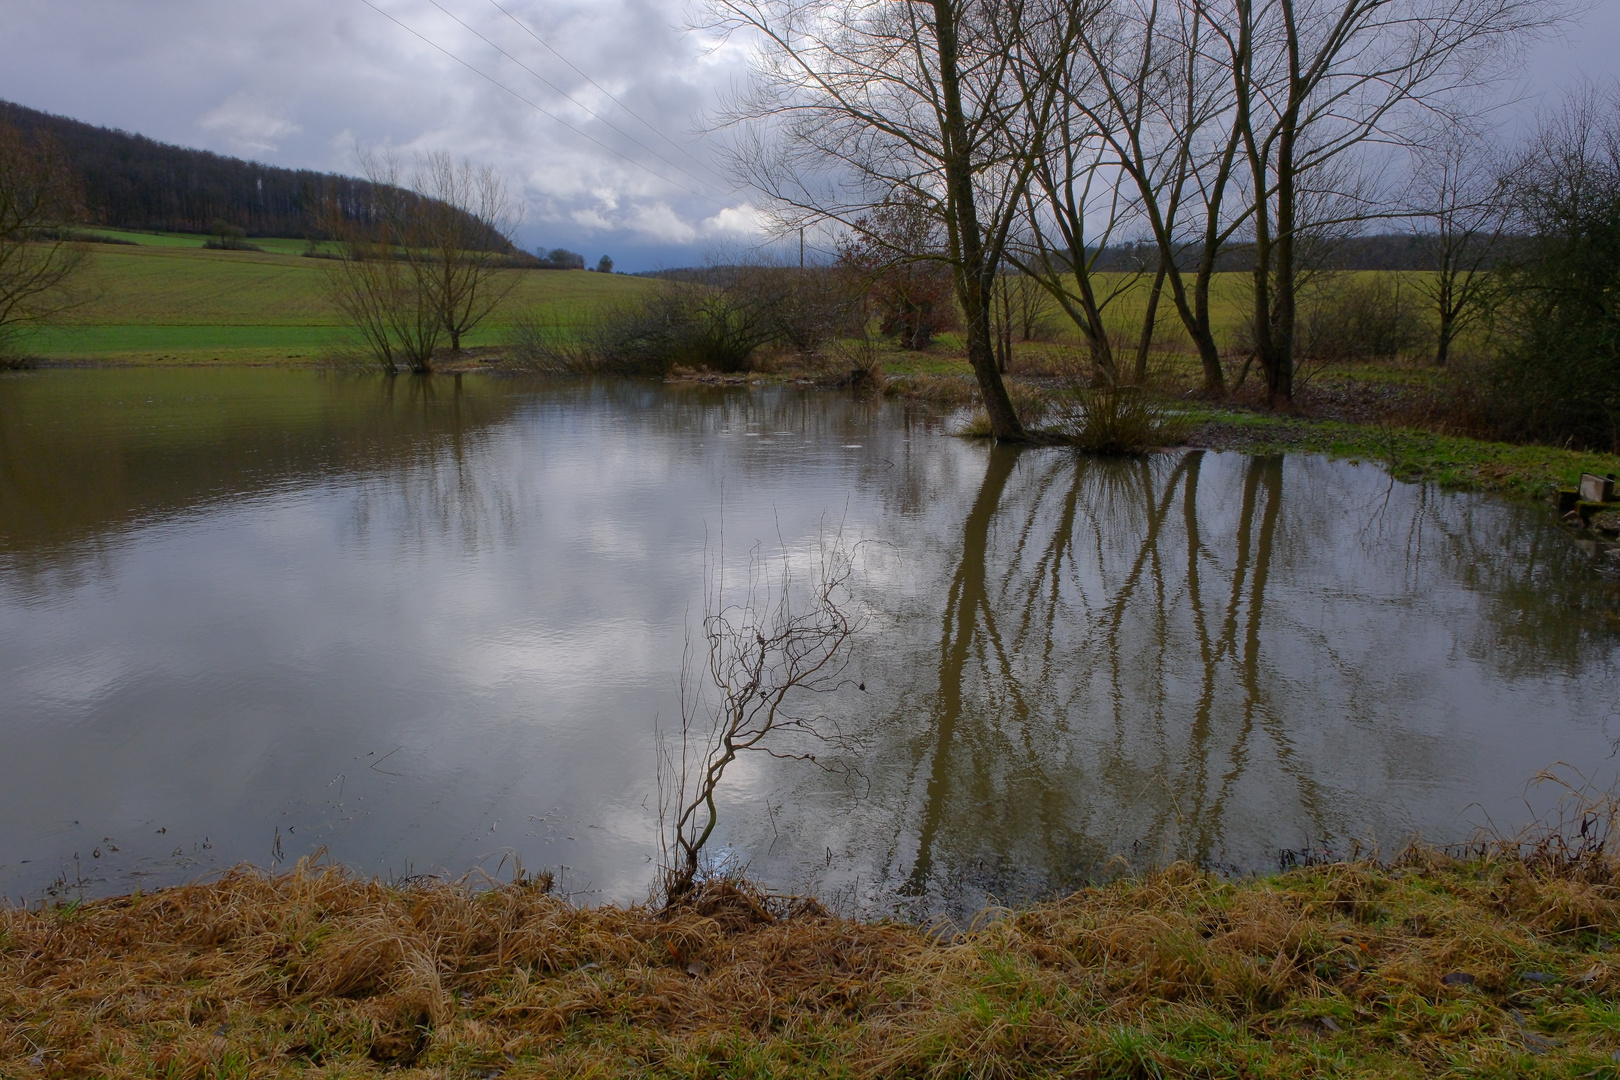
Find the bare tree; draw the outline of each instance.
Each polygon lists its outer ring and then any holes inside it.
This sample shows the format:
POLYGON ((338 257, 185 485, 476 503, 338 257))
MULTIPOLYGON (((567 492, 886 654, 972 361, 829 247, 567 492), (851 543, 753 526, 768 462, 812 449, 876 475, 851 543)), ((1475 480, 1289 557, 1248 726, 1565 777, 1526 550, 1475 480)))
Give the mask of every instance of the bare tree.
POLYGON ((0 351, 4 350, 19 331, 51 322, 83 300, 71 287, 88 260, 87 248, 73 238, 72 227, 83 218, 79 183, 54 143, 44 136, 29 140, 9 124, 0 123, 0 351))
POLYGON ((1478 133, 1450 127, 1416 155, 1413 191, 1414 211, 1427 274, 1414 276, 1413 287, 1428 300, 1437 318, 1434 364, 1445 367, 1457 336, 1488 313, 1498 290, 1498 279, 1489 269, 1498 256, 1511 205, 1502 166, 1478 148, 1486 143, 1478 133))
POLYGON ((1375 142, 1409 142, 1416 122, 1440 116, 1457 123, 1473 89, 1494 75, 1528 31, 1548 25, 1561 16, 1560 5, 1539 0, 1232 0, 1229 11, 1213 24, 1231 74, 1234 104, 1231 129, 1240 135, 1251 209, 1249 229, 1253 244, 1253 325, 1269 401, 1286 401, 1292 397, 1301 244, 1305 239, 1303 207, 1343 195, 1348 206, 1337 214, 1318 215, 1312 225, 1329 228, 1336 219, 1362 220, 1379 215, 1359 191, 1342 189, 1339 182, 1358 173, 1348 162, 1375 142))
POLYGON ((330 199, 323 204, 320 219, 321 229, 338 240, 338 258, 326 274, 332 299, 367 349, 386 372, 393 374, 403 367, 420 374, 431 370, 433 356, 443 332, 443 315, 428 276, 416 196, 401 187, 399 164, 392 155, 361 154, 361 166, 368 182, 363 206, 341 205, 330 199))
MULTIPOLYGON (((1299 290, 1315 239, 1385 213, 1367 196, 1360 165, 1386 143, 1406 141, 1418 121, 1440 115, 1456 120, 1471 88, 1488 79, 1528 30, 1554 22, 1561 8, 1528 0, 1112 0, 1097 17, 1078 20, 1077 52, 1043 154, 1056 183, 1042 185, 1047 223, 1074 223, 1067 191, 1115 169, 1133 189, 1134 221, 1161 249, 1156 279, 1165 285, 1202 362, 1206 392, 1223 393, 1225 380, 1210 317, 1209 288, 1218 263, 1236 240, 1252 246, 1254 354, 1266 375, 1268 397, 1287 401, 1293 390, 1293 348, 1299 290), (1076 147, 1096 147, 1087 158, 1076 147)), ((1149 339, 1145 321, 1139 368, 1149 339)))
POLYGON ((1108 151, 1087 134, 1073 130, 1076 117, 1071 110, 1059 110, 1047 143, 1039 153, 1034 170, 1035 183, 1025 194, 1028 227, 1025 241, 1012 249, 1008 257, 1028 279, 1039 283, 1079 331, 1089 350, 1094 373, 1109 385, 1121 380, 1104 314, 1105 309, 1135 286, 1137 274, 1098 275, 1097 266, 1107 255, 1109 242, 1128 213, 1123 186, 1113 182, 1105 163, 1108 151))
POLYGON ((726 771, 741 756, 756 752, 835 768, 817 755, 816 746, 842 746, 848 740, 828 716, 807 707, 815 697, 844 687, 850 640, 861 628, 848 592, 856 552, 836 536, 822 546, 815 578, 803 597, 796 594, 786 551, 776 564, 756 553, 750 562, 748 582, 740 602, 726 601, 724 560, 711 569, 702 628, 708 652, 706 669, 700 677, 689 662, 683 666, 681 727, 677 746, 660 741, 659 776, 664 901, 674 904, 694 887, 719 819, 717 796, 726 771))
MULTIPOLYGON (((1025 148, 1032 158, 1032 182, 1024 192, 1025 226, 1008 259, 1041 285, 1075 326, 1088 347, 1095 377, 1110 385, 1122 380, 1104 310, 1136 287, 1142 268, 1103 275, 1097 269, 1112 262, 1112 247, 1122 232, 1140 222, 1140 202, 1120 161, 1132 139, 1125 131, 1131 124, 1139 147, 1144 124, 1140 104, 1146 87, 1139 87, 1137 112, 1109 105, 1110 76, 1098 63, 1124 51, 1120 44, 1129 20, 1104 0, 1059 0, 1072 39, 1066 54, 1027 73, 1018 71, 1026 92, 1040 79, 1051 79, 1056 98, 1046 121, 1031 113, 1025 120, 1031 137, 1025 148)), ((1144 336, 1149 339, 1163 278, 1156 276, 1144 336)), ((1139 85, 1145 77, 1139 70, 1131 76, 1139 85)), ((1038 99, 1026 96, 1026 109, 1038 99)))
POLYGON ((511 249, 511 237, 519 214, 501 176, 490 166, 475 167, 469 160, 456 161, 446 152, 432 152, 419 160, 411 188, 418 197, 412 208, 421 216, 414 230, 420 233, 420 246, 412 249, 413 256, 425 260, 421 275, 429 287, 453 353, 460 353, 463 338, 477 327, 511 292, 518 280, 514 274, 501 275, 501 259, 511 249))
POLYGON ((500 260, 508 252, 516 215, 502 179, 494 172, 437 152, 421 158, 407 188, 398 160, 392 154, 360 153, 360 165, 368 183, 363 207, 328 204, 322 209, 322 229, 339 240, 339 260, 328 276, 333 299, 385 370, 429 371, 441 338, 449 336, 453 352, 460 352, 462 340, 502 302, 516 284, 516 276, 504 276, 500 260))
POLYGON ((1044 186, 1053 223, 1064 222, 1100 257, 1103 245, 1084 241, 1082 217, 1069 209, 1071 200, 1084 212, 1086 199, 1070 200, 1069 192, 1080 182, 1090 191, 1104 173, 1101 189, 1109 211, 1101 238, 1106 240, 1118 226, 1122 207, 1132 212, 1124 219, 1147 236, 1158 253, 1136 354, 1136 380, 1144 379, 1159 304, 1166 288, 1199 358, 1206 394, 1224 396, 1225 380, 1211 314, 1210 289, 1219 254, 1247 217, 1233 181, 1239 138, 1232 124, 1233 90, 1228 66, 1210 45, 1216 39, 1213 9, 1197 0, 1115 0, 1099 16, 1081 24, 1058 112, 1070 130, 1084 133, 1089 156, 1075 153, 1063 142, 1042 144, 1041 154, 1061 164, 1049 169, 1057 183, 1044 186))
POLYGON ((1030 156, 1022 150, 1028 116, 1044 123, 1053 97, 1051 80, 1029 74, 1048 70, 1068 49, 1067 9, 1042 0, 934 0, 928 3, 873 3, 868 0, 710 0, 711 28, 726 33, 744 30, 761 42, 751 89, 728 109, 725 120, 746 129, 735 162, 739 177, 770 196, 783 228, 831 222, 848 228, 875 207, 908 198, 926 205, 944 226, 948 242, 941 258, 949 266, 965 324, 967 350, 995 438, 1014 441, 1025 436, 998 369, 991 332, 990 297, 1029 175, 1030 156))

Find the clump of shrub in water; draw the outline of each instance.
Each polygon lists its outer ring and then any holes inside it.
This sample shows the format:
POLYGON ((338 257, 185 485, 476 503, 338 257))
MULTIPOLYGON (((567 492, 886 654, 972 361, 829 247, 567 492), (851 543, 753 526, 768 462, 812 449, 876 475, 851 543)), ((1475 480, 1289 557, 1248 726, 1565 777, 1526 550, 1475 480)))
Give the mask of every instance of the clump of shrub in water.
MULTIPOLYGON (((1128 457, 1184 442, 1190 427, 1184 418, 1168 409, 1164 403, 1138 386, 1101 383, 1055 395, 1015 382, 1007 386, 1022 425, 1039 440, 1069 445, 1088 453, 1128 457)), ((988 418, 982 408, 975 411, 956 434, 974 439, 991 436, 988 418)))
MULTIPOLYGON (((1054 412, 1055 401, 1044 390, 1016 381, 1009 381, 1006 386, 1010 400, 1025 431, 1040 431, 1054 412)), ((929 379, 909 379, 911 395, 941 405, 950 405, 979 399, 971 380, 949 377, 929 379)), ((955 434, 969 438, 991 438, 992 432, 989 417, 983 406, 976 408, 955 434)))
POLYGON ((1169 411, 1164 404, 1139 387, 1114 384, 1101 384, 1077 391, 1055 405, 1049 429, 1058 439, 1089 453, 1108 455, 1134 455, 1185 441, 1188 425, 1184 418, 1169 411))

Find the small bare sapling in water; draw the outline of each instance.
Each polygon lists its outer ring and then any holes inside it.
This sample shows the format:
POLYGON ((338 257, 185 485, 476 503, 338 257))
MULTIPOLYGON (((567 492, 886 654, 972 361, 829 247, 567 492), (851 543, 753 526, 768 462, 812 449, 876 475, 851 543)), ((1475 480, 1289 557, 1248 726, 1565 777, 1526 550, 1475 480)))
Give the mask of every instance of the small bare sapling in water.
POLYGON ((864 625, 849 589, 860 545, 848 546, 838 534, 822 542, 812 582, 796 583, 787 550, 769 558, 757 549, 751 554, 746 585, 740 600, 727 600, 723 555, 707 569, 702 632, 707 651, 706 670, 694 665, 690 640, 681 678, 682 713, 678 738, 659 737, 659 805, 663 859, 661 883, 666 904, 678 903, 695 885, 718 820, 717 794, 727 769, 744 753, 758 752, 835 769, 825 753, 848 746, 851 740, 833 719, 816 708, 817 698, 845 686, 850 640, 864 625))

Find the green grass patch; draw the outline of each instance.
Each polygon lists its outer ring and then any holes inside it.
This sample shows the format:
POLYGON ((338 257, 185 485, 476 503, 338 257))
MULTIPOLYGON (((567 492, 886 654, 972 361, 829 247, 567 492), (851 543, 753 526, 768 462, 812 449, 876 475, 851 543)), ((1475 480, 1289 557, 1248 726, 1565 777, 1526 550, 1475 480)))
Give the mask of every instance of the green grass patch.
MULTIPOLYGON (((26 335, 18 342, 21 350, 49 359, 150 360, 215 362, 246 354, 256 361, 330 347, 342 341, 342 317, 330 302, 326 285, 332 262, 302 257, 303 240, 253 241, 270 250, 255 252, 205 250, 202 236, 101 231, 135 240, 139 246, 92 246, 91 264, 81 283, 88 301, 63 324, 26 335)), ((520 312, 531 309, 564 324, 586 323, 604 308, 632 298, 650 287, 645 279, 580 272, 511 270, 517 284, 505 303, 467 343, 473 346, 497 343, 520 312)))
POLYGON ((1242 410, 1190 410, 1189 419, 1207 425, 1198 440, 1253 453, 1309 452, 1381 465, 1399 480, 1435 482, 1449 489, 1489 491, 1521 497, 1546 498, 1558 487, 1574 485, 1582 473, 1620 473, 1620 456, 1533 445, 1519 445, 1437 434, 1417 429, 1319 420, 1306 420, 1242 410))
POLYGON ((313 353, 332 348, 346 339, 342 327, 331 325, 199 325, 110 324, 65 326, 23 339, 25 349, 49 356, 75 356, 96 357, 107 355, 174 353, 200 358, 203 353, 234 352, 244 350, 313 353))
MULTIPOLYGON (((87 234, 121 240, 137 246, 181 249, 200 248, 211 238, 210 234, 158 232, 91 227, 84 230, 87 234)), ((245 237, 244 242, 269 253, 289 255, 301 255, 308 249, 308 241, 300 238, 270 237, 245 237)), ((327 241, 318 245, 321 249, 330 250, 335 246, 327 241)))

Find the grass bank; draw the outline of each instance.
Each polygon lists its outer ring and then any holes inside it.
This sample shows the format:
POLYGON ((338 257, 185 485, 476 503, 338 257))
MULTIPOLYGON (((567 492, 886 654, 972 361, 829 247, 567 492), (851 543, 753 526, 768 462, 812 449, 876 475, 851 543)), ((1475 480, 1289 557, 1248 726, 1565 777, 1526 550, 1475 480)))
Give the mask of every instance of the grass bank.
POLYGON ((1558 487, 1575 485, 1581 473, 1620 473, 1620 457, 1539 445, 1519 445, 1438 434, 1420 429, 1227 410, 1197 410, 1191 413, 1197 424, 1190 439, 1194 445, 1256 453, 1306 452, 1380 464, 1401 481, 1432 481, 1448 489, 1486 491, 1527 498, 1549 498, 1558 487))
MULTIPOLYGON (((1399 480, 1432 481, 1447 489, 1482 491, 1523 498, 1546 499, 1558 488, 1574 485, 1582 473, 1620 474, 1620 456, 1550 446, 1513 444, 1448 433, 1444 416, 1425 424, 1424 417, 1444 394, 1446 373, 1429 365, 1399 362, 1342 364, 1315 369, 1288 412, 1277 412, 1251 405, 1218 405, 1196 398, 1196 371, 1190 359, 1174 353, 1156 357, 1154 389, 1168 405, 1187 418, 1190 445, 1260 454, 1302 452, 1379 464, 1399 480)), ((978 397, 969 366, 946 345, 925 353, 884 353, 886 392, 950 407, 970 406, 978 397)), ((1016 397, 1032 402, 1080 375, 1073 351, 1037 345, 1016 352, 1009 383, 1016 397)), ((1245 396, 1255 398, 1259 389, 1251 384, 1245 396)))
POLYGON ((836 918, 807 903, 772 902, 741 888, 712 886, 692 908, 675 912, 576 908, 529 881, 476 892, 435 881, 394 887, 311 866, 277 876, 239 870, 214 883, 62 907, 0 911, 0 1073, 8 1077, 128 1076, 713 1077, 1584 1077, 1615 1076, 1620 1039, 1620 880, 1611 864, 1545 864, 1513 858, 1454 861, 1432 852, 1410 855, 1391 868, 1359 863, 1312 867, 1265 879, 1226 881, 1181 866, 1017 912, 987 913, 966 933, 836 918))
MULTIPOLYGON (((1311 453, 1380 465, 1398 480, 1436 483, 1445 489, 1489 492, 1518 498, 1547 499, 1559 488, 1575 485, 1582 473, 1620 474, 1620 456, 1541 445, 1522 445, 1451 435, 1390 422, 1353 421, 1229 407, 1165 398, 1166 407, 1186 418, 1187 443, 1196 447, 1258 454, 1311 453)), ((977 390, 968 375, 925 362, 904 375, 889 377, 884 389, 888 394, 925 401, 943 408, 970 407, 977 399, 977 390)), ((1008 383, 1016 402, 1029 402, 1029 411, 1037 411, 1041 397, 1049 391, 1048 380, 1011 378, 1008 383)))

